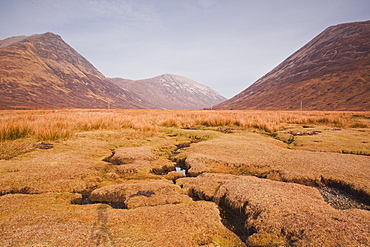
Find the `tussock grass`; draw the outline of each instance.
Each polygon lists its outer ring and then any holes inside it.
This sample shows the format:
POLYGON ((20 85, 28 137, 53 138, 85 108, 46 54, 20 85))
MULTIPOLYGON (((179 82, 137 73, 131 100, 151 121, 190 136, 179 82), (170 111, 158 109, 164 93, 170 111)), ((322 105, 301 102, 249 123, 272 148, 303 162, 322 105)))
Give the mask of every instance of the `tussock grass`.
POLYGON ((0 142, 0 160, 7 160, 12 158, 23 153, 29 152, 35 148, 34 144, 28 141, 18 140, 14 140, 12 141, 8 141, 0 142))
POLYGON ((209 111, 205 110, 191 111, 187 111, 173 110, 169 111, 157 110, 82 110, 61 110, 7 111, 0 111, 0 141, 13 140, 28 137, 42 141, 68 138, 79 132, 97 130, 108 130, 131 129, 139 130, 143 132, 155 132, 162 127, 169 127, 195 129, 204 129, 216 127, 227 127, 241 129, 255 129, 266 132, 273 132, 284 129, 288 124, 301 124, 305 125, 316 124, 334 127, 359 127, 364 128, 368 126, 370 121, 370 112, 361 112, 357 113, 349 112, 316 112, 270 111, 209 111))
POLYGON ((227 208, 244 221, 243 227, 249 235, 247 240, 249 246, 360 246, 369 244, 370 211, 362 210, 337 210, 324 201, 318 190, 312 187, 257 178, 252 176, 237 176, 222 174, 211 174, 207 173, 194 178, 182 178, 178 180, 178 184, 182 185, 189 195, 197 199, 213 201, 219 205, 227 208))
POLYGON ((188 172, 191 176, 196 176, 202 173, 209 172, 216 173, 247 174, 274 180, 298 183, 306 185, 320 185, 325 184, 322 179, 337 181, 341 181, 345 184, 350 185, 351 190, 358 194, 362 194, 368 200, 370 200, 370 191, 369 176, 370 172, 369 161, 369 156, 359 155, 345 155, 340 153, 328 152, 316 152, 301 150, 287 149, 285 143, 254 133, 248 133, 236 135, 224 135, 218 138, 194 144, 182 152, 187 155, 185 163, 189 169, 188 172))
MULTIPOLYGON (((171 185, 173 180, 175 161, 180 161, 192 169, 193 174, 204 172, 205 167, 210 172, 257 175, 271 179, 298 182, 302 180, 318 181, 323 177, 329 181, 342 181, 353 185, 354 190, 368 192, 368 166, 361 166, 365 156, 359 156, 327 153, 319 154, 287 149, 288 144, 259 133, 271 134, 298 128, 314 128, 322 131, 321 135, 296 137, 296 148, 331 152, 337 149, 349 152, 368 150, 367 136, 370 131, 370 112, 283 112, 261 111, 221 111, 199 110, 195 111, 159 110, 82 110, 67 110, 0 111, 0 160, 0 181, 1 217, 6 221, 3 226, 5 236, 0 243, 7 246, 18 241, 19 245, 43 245, 49 240, 50 245, 69 246, 77 238, 82 241, 80 246, 114 243, 119 246, 243 246, 239 239, 221 225, 217 208, 213 203, 174 200, 177 196, 181 199, 185 196, 176 190, 176 197, 169 193, 163 193, 153 188, 152 184, 148 187, 135 187, 132 193, 125 192, 129 202, 125 202, 131 210, 120 210, 101 205, 70 205, 69 201, 81 196, 72 193, 88 194, 98 188, 115 194, 110 189, 138 181, 148 183, 153 180, 162 180, 171 185), (129 164, 115 165, 103 161, 112 151, 116 151, 126 147, 130 155, 135 155, 134 149, 138 150, 136 157, 128 157, 129 164), (22 153, 35 149, 35 142, 52 142, 54 147, 49 150, 36 149, 32 152, 10 159, 22 153), (131 196, 141 191, 156 192, 149 197, 131 196), (147 159, 143 157, 143 146, 152 150, 147 159), (190 147, 177 150, 181 145, 190 143, 190 147), (115 242, 100 242, 104 237, 115 242), (52 198, 61 196, 63 200, 57 202, 52 198), (342 143, 349 144, 354 148, 342 147, 342 143), (348 169, 344 165, 356 163, 348 169), (66 232, 64 226, 71 230, 66 232)), ((281 240, 277 233, 260 231, 254 243, 275 244, 281 240)), ((204 181, 207 186, 216 182, 211 179, 204 181)), ((214 194, 220 184, 208 190, 214 194)))

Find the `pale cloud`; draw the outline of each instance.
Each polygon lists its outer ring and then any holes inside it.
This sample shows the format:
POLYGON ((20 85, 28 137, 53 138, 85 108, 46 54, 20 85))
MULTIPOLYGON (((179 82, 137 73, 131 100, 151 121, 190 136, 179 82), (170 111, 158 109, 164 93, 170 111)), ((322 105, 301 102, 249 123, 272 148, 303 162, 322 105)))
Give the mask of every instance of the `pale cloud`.
POLYGON ((280 1, 268 0, 123 0, 0 0, 0 39, 18 35, 30 35, 36 33, 53 32, 61 35, 64 40, 90 61, 106 76, 134 79, 146 78, 166 73, 172 73, 185 76, 215 89, 226 97, 231 97, 247 87, 329 26, 345 22, 370 20, 370 0, 315 0, 307 1, 285 0, 280 1))

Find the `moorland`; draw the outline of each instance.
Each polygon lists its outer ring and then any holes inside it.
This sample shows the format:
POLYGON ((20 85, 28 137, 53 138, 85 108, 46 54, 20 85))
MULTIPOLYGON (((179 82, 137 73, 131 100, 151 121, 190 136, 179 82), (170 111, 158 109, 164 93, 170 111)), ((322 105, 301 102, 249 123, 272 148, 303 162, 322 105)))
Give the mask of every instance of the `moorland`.
POLYGON ((370 242, 370 112, 328 111, 292 111, 138 110, 102 110, 61 109, 57 110, 0 110, 0 246, 7 246, 368 246, 370 242))

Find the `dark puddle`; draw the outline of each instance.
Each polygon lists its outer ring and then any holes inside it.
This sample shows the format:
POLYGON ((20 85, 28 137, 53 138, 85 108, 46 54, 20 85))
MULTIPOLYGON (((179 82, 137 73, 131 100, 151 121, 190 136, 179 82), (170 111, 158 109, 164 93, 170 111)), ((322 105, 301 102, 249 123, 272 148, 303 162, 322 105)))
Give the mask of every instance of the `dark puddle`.
POLYGON ((124 203, 118 202, 96 202, 92 201, 89 199, 89 195, 82 195, 82 197, 71 200, 71 204, 79 205, 83 205, 100 204, 105 204, 111 206, 112 208, 119 209, 126 209, 126 207, 124 203))
POLYGON ((326 202, 330 204, 334 208, 343 210, 346 209, 355 208, 367 210, 370 210, 370 204, 341 189, 332 187, 324 186, 321 187, 318 187, 318 189, 321 194, 326 202))
POLYGON ((37 147, 35 148, 42 149, 49 149, 53 148, 53 144, 52 143, 48 143, 42 142, 40 143, 39 143, 35 145, 37 147))

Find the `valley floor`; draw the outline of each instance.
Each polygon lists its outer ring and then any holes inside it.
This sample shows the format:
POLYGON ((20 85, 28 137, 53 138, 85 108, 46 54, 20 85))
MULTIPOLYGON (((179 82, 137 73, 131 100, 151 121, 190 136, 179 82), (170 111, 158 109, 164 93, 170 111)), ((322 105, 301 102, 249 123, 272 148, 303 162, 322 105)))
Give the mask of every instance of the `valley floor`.
POLYGON ((286 112, 252 111, 168 111, 146 110, 43 110, 37 111, 0 111, 0 246, 369 246, 370 241, 370 112, 286 112))

